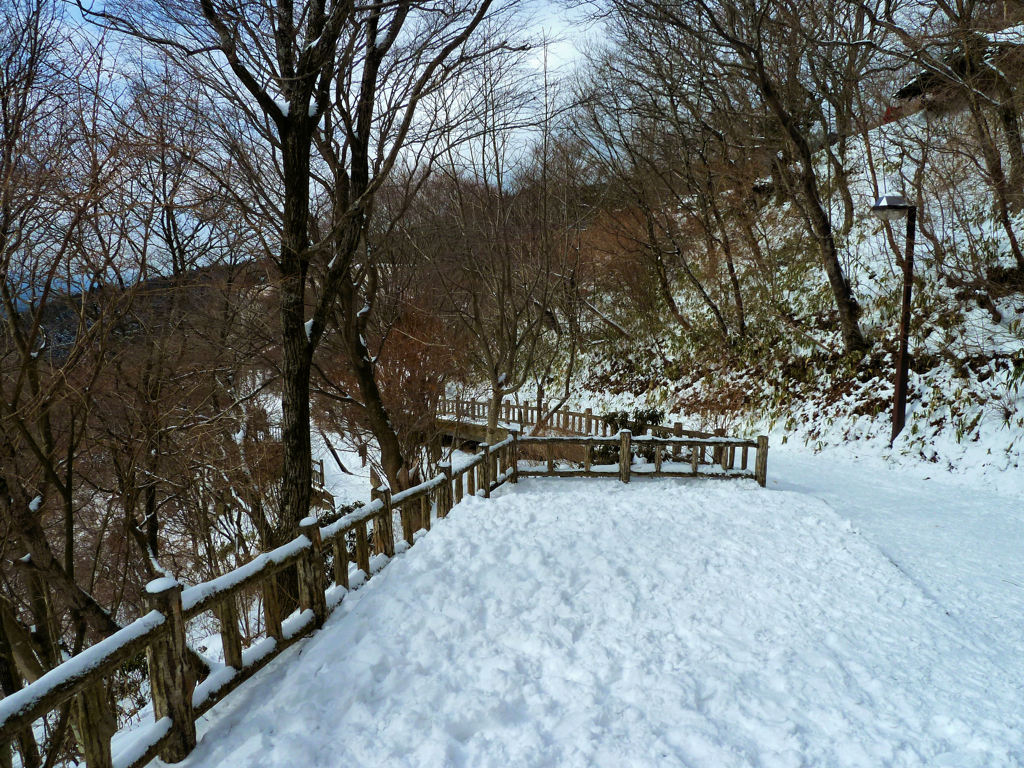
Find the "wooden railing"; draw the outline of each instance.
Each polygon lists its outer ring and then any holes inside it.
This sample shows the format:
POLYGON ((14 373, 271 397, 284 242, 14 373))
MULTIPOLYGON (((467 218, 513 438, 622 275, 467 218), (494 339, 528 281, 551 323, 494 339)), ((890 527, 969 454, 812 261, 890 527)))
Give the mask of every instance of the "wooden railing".
POLYGON ((677 477, 753 478, 762 486, 766 486, 768 439, 765 435, 754 439, 719 437, 663 437, 652 434, 635 436, 628 430, 621 430, 615 437, 585 436, 521 436, 516 443, 521 452, 528 452, 531 447, 540 448, 544 456, 532 458, 546 463, 540 469, 518 469, 518 476, 593 477, 617 474, 622 482, 628 483, 632 476, 677 477), (595 464, 594 448, 618 448, 617 461, 613 464, 595 464), (638 462, 637 449, 646 449, 653 454, 651 462, 638 462))
MULTIPOLYGON (((399 547, 413 546, 415 531, 430 528, 432 516, 442 518, 467 495, 489 496, 496 487, 524 476, 581 477, 617 476, 625 483, 635 476, 753 478, 763 487, 766 481, 768 439, 762 435, 755 440, 686 433, 680 436, 675 428, 636 437, 627 429, 615 435, 519 436, 517 428, 495 446, 480 445, 480 452, 457 468, 442 462, 442 473, 415 487, 394 494, 385 486, 376 489, 374 501, 321 528, 315 517, 302 520, 299 537, 212 581, 185 588, 172 578, 159 579, 146 586, 149 613, 0 702, 0 768, 12 765, 11 748, 39 719, 77 698, 77 734, 88 768, 138 768, 157 755, 167 762, 177 762, 189 754, 196 744, 195 720, 295 641, 322 625, 330 609, 387 563, 399 547), (142 652, 146 651, 155 722, 123 737, 115 754, 111 746, 113 716, 104 687, 105 679, 142 652), (225 660, 196 685, 186 638, 186 622, 210 612, 220 627, 225 660), (243 649, 238 609, 241 596, 257 592, 262 603, 265 636, 243 649), (283 618, 276 576, 290 567, 296 570, 299 610, 283 618), (619 455, 615 464, 595 463, 595 448, 616 447, 619 455), (327 553, 333 554, 332 585, 325 586, 327 553), (350 575, 349 535, 354 538, 355 580, 350 575), (637 461, 638 449, 653 453, 651 463, 637 461), (533 459, 541 468, 520 468, 520 459, 533 459), (401 527, 401 540, 396 539, 395 518, 401 527)), ((563 428, 597 429, 594 414, 565 411, 563 428)), ((523 419, 528 423, 530 406, 523 405, 523 419)), ((323 485, 322 463, 315 478, 323 485)))
POLYGON ((0 700, 0 766, 12 766, 12 746, 30 731, 36 721, 76 698, 77 734, 88 768, 137 768, 156 756, 173 763, 186 757, 196 744, 195 720, 288 646, 322 625, 331 607, 387 563, 396 551, 395 517, 401 525, 402 546, 412 546, 416 529, 429 529, 432 514, 442 518, 467 494, 489 496, 494 488, 517 479, 515 434, 493 446, 483 446, 481 452, 459 467, 441 464, 442 473, 415 487, 393 494, 384 486, 371 503, 322 528, 313 517, 302 520, 299 537, 212 581, 185 588, 172 578, 157 579, 146 586, 149 613, 62 664, 23 689, 0 700), (104 683, 120 666, 146 651, 155 722, 124 735, 115 754, 111 746, 115 716, 110 710, 104 683), (219 623, 225 662, 213 670, 197 685, 186 640, 186 622, 209 612, 219 623), (239 598, 255 590, 262 600, 265 636, 243 649, 238 610, 239 598), (285 619, 275 576, 292 567, 297 573, 299 610, 285 619), (348 535, 355 537, 354 554, 357 580, 350 580, 348 535), (333 585, 325 586, 327 553, 333 553, 333 585))
MULTIPOLYGON (((608 422, 588 408, 582 412, 563 407, 552 412, 546 422, 551 429, 584 435, 611 436, 617 432, 608 422)), ((442 398, 438 405, 438 416, 451 416, 457 421, 485 420, 488 415, 488 402, 454 398, 442 398)), ((547 413, 547 409, 532 405, 527 400, 516 404, 505 399, 499 408, 499 420, 524 426, 533 426, 547 413)), ((689 430, 684 430, 681 422, 675 422, 672 426, 664 425, 640 428, 636 423, 627 424, 627 428, 634 431, 650 430, 655 437, 675 437, 708 438, 720 436, 712 433, 689 430)))

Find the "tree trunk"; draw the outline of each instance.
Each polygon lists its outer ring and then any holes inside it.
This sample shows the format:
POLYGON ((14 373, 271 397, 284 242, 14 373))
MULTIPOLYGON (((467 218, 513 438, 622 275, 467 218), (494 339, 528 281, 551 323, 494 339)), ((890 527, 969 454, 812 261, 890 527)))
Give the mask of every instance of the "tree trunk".
POLYGON ((353 371, 363 404, 367 425, 377 440, 381 455, 381 466, 392 489, 399 490, 403 488, 403 479, 408 477, 407 473, 402 473, 405 463, 401 446, 383 402, 366 345, 358 332, 350 333, 347 343, 353 371))
POLYGON ((498 424, 501 414, 501 408, 503 396, 501 386, 495 382, 492 382, 490 396, 488 401, 487 442, 492 445, 499 441, 498 428, 498 424))
POLYGON ((282 340, 283 363, 281 396, 283 457, 281 497, 278 522, 274 544, 279 545, 297 534, 299 521, 308 514, 311 494, 310 392, 311 361, 301 313, 297 319, 293 316, 301 310, 301 301, 282 303, 284 332, 282 340), (289 304, 300 304, 297 309, 289 304))
POLYGON ((1024 258, 1011 219, 1010 192, 1005 175, 999 150, 990 132, 985 116, 976 96, 972 94, 969 106, 975 129, 976 137, 978 141, 994 195, 996 216, 1007 235, 1012 254, 1018 267, 1024 269, 1024 258))
MULTIPOLYGON (((2 623, 0 623, 0 688, 4 696, 8 696, 22 689, 22 682, 13 659, 12 649, 7 639, 2 623)), ((19 733, 17 738, 24 768, 38 768, 41 764, 38 746, 32 728, 28 727, 19 733)), ((0 748, 6 750, 6 745, 0 748)))
POLYGON ((281 131, 281 155, 285 196, 282 225, 280 302, 282 343, 282 432, 283 454, 282 483, 276 545, 297 535, 299 521, 309 513, 311 494, 310 394, 311 346, 305 323, 305 287, 308 270, 308 243, 310 136, 308 127, 291 125, 281 131))
POLYGON ((1015 213, 1019 213, 1024 207, 1024 144, 1021 133, 1018 113, 1015 107, 1013 92, 1003 83, 1004 88, 1002 95, 1003 99, 998 108, 998 113, 1008 152, 1010 163, 1010 170, 1008 190, 1008 200, 1011 210, 1015 213))
POLYGON ((859 308, 854 298, 849 284, 844 275, 839 260, 832 227, 824 207, 814 170, 814 159, 809 144, 792 116, 786 109, 761 61, 755 61, 760 88, 767 104, 781 124, 787 136, 795 148, 798 162, 798 185, 804 199, 807 213, 819 245, 819 250, 824 269, 828 278, 838 312, 842 339, 847 353, 863 353, 868 346, 858 323, 859 308))

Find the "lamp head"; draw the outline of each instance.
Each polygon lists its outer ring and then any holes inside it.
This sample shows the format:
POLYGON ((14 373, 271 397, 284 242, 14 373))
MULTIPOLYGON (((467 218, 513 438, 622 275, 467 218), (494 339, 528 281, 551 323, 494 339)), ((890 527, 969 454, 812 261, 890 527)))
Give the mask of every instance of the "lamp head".
POLYGON ((887 220, 891 220, 901 218, 907 215, 908 211, 916 206, 909 203, 902 195, 893 194, 880 197, 871 208, 872 215, 887 220))

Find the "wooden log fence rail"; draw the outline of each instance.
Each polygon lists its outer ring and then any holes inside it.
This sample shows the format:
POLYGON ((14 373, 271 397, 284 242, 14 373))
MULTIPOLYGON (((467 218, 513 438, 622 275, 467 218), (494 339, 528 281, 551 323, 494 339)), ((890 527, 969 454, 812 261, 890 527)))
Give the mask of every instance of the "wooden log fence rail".
MULTIPOLYGON (((294 642, 323 625, 329 611, 386 564, 396 551, 414 545, 417 530, 429 530, 432 517, 443 518, 467 495, 487 497, 499 486, 525 476, 581 477, 616 476, 624 483, 638 476, 673 477, 752 477, 765 486, 768 440, 679 434, 676 428, 634 437, 628 429, 612 435, 521 436, 512 428, 507 438, 493 445, 482 444, 478 453, 458 466, 439 464, 442 473, 419 485, 393 494, 385 485, 376 489, 373 501, 322 527, 313 516, 302 520, 297 538, 211 581, 184 588, 173 578, 158 579, 146 586, 150 611, 112 636, 80 653, 14 694, 0 700, 0 768, 12 765, 12 750, 35 723, 73 699, 87 716, 78 719, 79 740, 87 768, 140 768, 158 755, 166 762, 180 762, 196 744, 195 720, 294 642), (104 683, 122 664, 146 652, 155 722, 134 731, 112 751, 109 704, 104 683), (209 612, 220 626, 225 660, 198 683, 193 676, 186 639, 186 622, 209 612), (263 612, 264 636, 243 649, 238 607, 243 594, 258 594, 263 612), (290 567, 297 571, 298 609, 289 617, 282 616, 276 576, 290 567), (619 463, 605 466, 594 463, 594 448, 618 447, 619 463), (547 464, 519 466, 523 453, 541 448, 547 452, 547 464), (554 454, 567 448, 584 451, 581 466, 568 466, 554 454), (636 461, 637 447, 654 451, 653 463, 636 461), (354 538, 355 578, 350 571, 349 539, 354 538)), ((564 428, 597 429, 592 413, 565 413, 564 428)), ((467 410, 478 415, 480 404, 467 403, 467 410)), ((514 406, 528 419, 526 406, 514 406)))

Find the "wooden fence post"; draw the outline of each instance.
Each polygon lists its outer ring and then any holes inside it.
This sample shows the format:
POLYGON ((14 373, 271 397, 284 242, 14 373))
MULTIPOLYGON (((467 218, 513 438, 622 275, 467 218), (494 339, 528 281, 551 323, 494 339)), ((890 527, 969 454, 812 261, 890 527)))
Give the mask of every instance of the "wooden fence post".
MULTIPOLYGON (((379 489, 383 506, 380 518, 380 522, 382 531, 383 547, 383 553, 390 558, 394 556, 395 552, 395 546, 393 524, 393 511, 391 499, 391 489, 387 486, 381 486, 379 489)), ((378 524, 375 523, 375 530, 378 524)))
POLYGON ((301 610, 311 610, 314 615, 314 627, 322 627, 327 615, 323 579, 324 575, 322 563, 322 542, 319 526, 315 519, 306 518, 300 523, 299 532, 311 541, 311 546, 298 561, 297 566, 298 578, 299 606, 301 610))
POLYGON ((227 595, 213 608, 221 628, 222 647, 224 652, 225 664, 237 670, 242 670, 242 646, 239 628, 239 620, 234 595, 227 595))
POLYGON ((620 480, 624 483, 630 483, 631 461, 631 431, 623 428, 620 432, 620 480))
POLYGON ((356 535, 356 559, 357 565, 364 573, 367 579, 370 577, 370 562, 369 545, 366 527, 366 521, 364 520, 357 524, 355 529, 356 535))
POLYGON ((518 469, 519 458, 518 435, 518 430, 514 428, 511 432, 512 443, 510 447, 511 449, 511 470, 510 483, 518 483, 519 476, 518 469))
MULTIPOLYGON (((673 426, 673 436, 678 437, 682 436, 682 422, 675 422, 673 426)), ((674 444, 672 451, 672 458, 674 462, 680 458, 680 449, 678 444, 674 444)))
POLYGON ((155 721, 168 716, 173 721, 166 741, 160 752, 160 758, 166 762, 178 762, 184 759, 196 745, 196 734, 192 701, 194 684, 186 642, 185 623, 181 599, 182 586, 171 578, 163 578, 150 583, 146 589, 149 607, 162 613, 166 621, 166 630, 150 643, 147 652, 155 721))
POLYGON ((768 437, 763 435, 757 438, 757 453, 755 463, 755 478, 761 487, 766 487, 767 467, 768 437))
POLYGON ((439 498, 438 511, 438 518, 446 517, 451 510, 453 506, 454 493, 452 479, 452 467, 450 462, 442 462, 438 466, 445 478, 439 498))
POLYGON ((112 768, 111 738, 117 730, 116 716, 110 706, 103 680, 99 679, 95 684, 88 686, 74 698, 74 729, 78 740, 83 750, 87 768, 112 768))
POLYGON ((349 558, 347 542, 347 535, 343 532, 335 539, 333 544, 334 558, 333 568, 335 585, 340 586, 347 590, 349 587, 349 579, 348 570, 349 558))
POLYGON ((280 642, 283 638, 281 607, 276 574, 262 580, 264 619, 267 635, 280 642))
POLYGON ((399 513, 403 534, 403 538, 408 546, 412 546, 414 539, 413 519, 414 517, 409 509, 409 503, 405 502, 400 505, 399 509, 399 513))
POLYGON ((592 434, 593 428, 593 412, 592 408, 588 407, 585 411, 585 431, 587 435, 592 434))
POLYGON ((492 479, 492 463, 491 448, 488 443, 482 443, 481 447, 483 451, 484 460, 480 466, 482 467, 482 474, 481 483, 484 493, 484 497, 489 499, 492 479))
POLYGON ((428 492, 422 495, 419 500, 421 527, 428 532, 431 528, 431 504, 430 493, 428 492))

